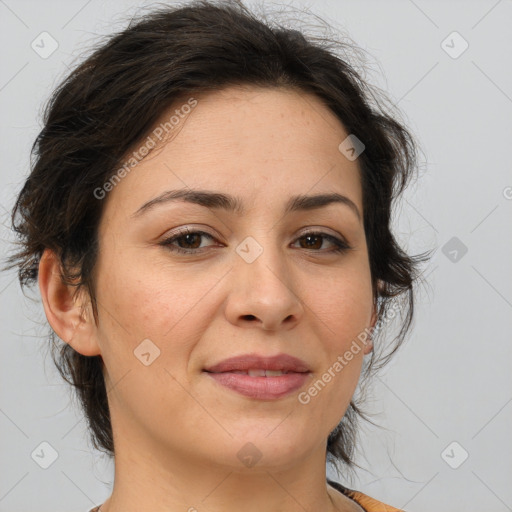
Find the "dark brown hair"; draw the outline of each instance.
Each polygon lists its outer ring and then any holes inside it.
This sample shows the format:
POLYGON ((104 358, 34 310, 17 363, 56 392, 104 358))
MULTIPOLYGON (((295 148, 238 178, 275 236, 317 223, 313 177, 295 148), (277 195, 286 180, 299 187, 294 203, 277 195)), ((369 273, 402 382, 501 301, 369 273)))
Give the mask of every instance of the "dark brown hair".
MULTIPOLYGON (((180 97, 221 90, 230 85, 245 85, 269 88, 287 88, 314 94, 338 117, 348 132, 364 142, 365 150, 358 158, 363 194, 364 222, 374 294, 381 325, 395 299, 399 305, 400 330, 387 345, 374 339, 374 350, 362 373, 365 378, 388 361, 404 339, 413 318, 413 284, 418 276, 417 268, 425 255, 409 256, 400 248, 391 231, 392 207, 417 168, 417 145, 409 132, 384 105, 389 101, 382 92, 367 84, 346 57, 360 51, 356 46, 329 38, 307 38, 304 33, 262 20, 236 1, 210 2, 204 0, 171 7, 160 7, 134 21, 123 31, 100 44, 56 89, 46 107, 43 127, 32 147, 32 168, 13 209, 12 222, 22 248, 8 259, 8 269, 17 266, 21 287, 37 282, 40 258, 47 247, 60 258, 63 281, 89 293, 96 317, 94 270, 98 250, 97 231, 104 203, 95 196, 94 190, 102 186, 122 164, 124 155, 148 134, 162 114, 180 97)), ((53 358, 63 378, 74 386, 88 422, 95 447, 113 456, 114 446, 101 356, 85 357, 50 332, 53 358)), ((331 463, 352 466, 358 415, 364 417, 354 397, 341 422, 328 438, 327 455, 331 463)))

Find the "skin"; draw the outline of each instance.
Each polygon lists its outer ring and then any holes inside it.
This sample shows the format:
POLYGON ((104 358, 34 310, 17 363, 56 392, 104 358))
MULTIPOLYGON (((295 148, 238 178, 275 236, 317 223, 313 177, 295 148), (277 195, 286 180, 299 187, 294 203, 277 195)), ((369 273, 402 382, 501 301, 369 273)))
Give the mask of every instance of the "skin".
POLYGON ((247 398, 217 384, 201 370, 226 358, 246 353, 269 355, 287 353, 305 360, 312 368, 311 383, 317 380, 350 346, 359 333, 376 323, 368 257, 363 222, 348 206, 334 203, 317 209, 283 214, 284 205, 291 195, 338 192, 352 199, 362 217, 362 194, 358 164, 344 157, 337 147, 348 135, 340 121, 315 96, 290 90, 235 86, 197 97, 198 104, 178 128, 173 139, 152 151, 108 194, 99 229, 100 252, 95 272, 99 317, 96 325, 88 297, 60 283, 58 261, 48 249, 40 264, 39 283, 47 319, 58 336, 83 355, 102 355, 115 443, 115 481, 112 496, 102 505, 101 512, 164 511, 346 511, 363 509, 326 484, 325 458, 327 437, 344 415, 358 381, 364 356, 372 350, 369 343, 306 406, 297 400, 298 391, 276 401, 247 398), (240 196, 247 211, 242 215, 179 201, 158 204, 137 217, 132 216, 142 205, 163 192, 180 188, 205 189, 240 196), (195 255, 181 255, 158 243, 185 226, 214 236, 181 241, 181 247, 200 247, 195 255), (315 238, 311 249, 302 233, 307 227, 346 239, 352 249, 339 254, 331 251, 336 247, 326 238, 315 238), (264 250, 251 264, 244 260, 234 249, 250 235, 264 250), (133 353, 144 339, 151 339, 161 354, 147 367, 133 353), (253 467, 243 466, 236 453, 250 441, 262 455, 253 467))

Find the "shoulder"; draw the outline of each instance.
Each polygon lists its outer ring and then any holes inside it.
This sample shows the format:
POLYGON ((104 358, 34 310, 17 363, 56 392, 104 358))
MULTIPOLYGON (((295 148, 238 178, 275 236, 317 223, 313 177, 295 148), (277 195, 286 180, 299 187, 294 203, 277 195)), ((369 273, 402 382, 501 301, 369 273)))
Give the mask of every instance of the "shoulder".
POLYGON ((341 485, 340 483, 329 480, 327 480, 328 484, 361 506, 365 512, 405 512, 400 509, 387 505, 364 494, 360 492, 349 489, 341 485))

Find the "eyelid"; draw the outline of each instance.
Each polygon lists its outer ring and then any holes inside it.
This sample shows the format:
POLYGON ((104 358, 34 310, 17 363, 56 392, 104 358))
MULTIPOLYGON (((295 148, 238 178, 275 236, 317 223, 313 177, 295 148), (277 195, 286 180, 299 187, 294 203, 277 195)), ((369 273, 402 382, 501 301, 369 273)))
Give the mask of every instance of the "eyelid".
POLYGON ((328 228, 324 226, 313 226, 315 225, 304 228, 297 233, 296 237, 300 237, 311 233, 315 233, 329 235, 339 238, 344 241, 348 243, 343 235, 337 231, 332 229, 333 228, 328 228))
POLYGON ((177 253, 190 254, 190 255, 203 253, 205 248, 199 249, 185 249, 174 246, 171 244, 176 240, 188 234, 196 234, 202 237, 207 238, 213 241, 217 241, 218 237, 204 230, 190 225, 182 228, 179 228, 175 231, 168 232, 158 243, 158 245, 162 246, 172 252, 177 253))
MULTIPOLYGON (((347 238, 337 231, 323 226, 309 226, 300 230, 295 236, 295 240, 305 235, 312 234, 330 235, 334 237, 339 238, 344 242, 348 244, 347 238)), ((168 239, 191 233, 199 233, 214 238, 219 238, 219 236, 203 229, 203 228, 193 224, 184 227, 176 228, 176 231, 166 232, 163 236, 163 240, 170 240, 168 239)))
POLYGON ((164 235, 161 237, 164 241, 176 237, 182 236, 191 233, 199 233, 216 239, 220 238, 220 236, 211 232, 207 231, 202 227, 198 225, 192 225, 194 224, 181 227, 177 228, 173 230, 166 231, 164 235))
MULTIPOLYGON (((336 231, 329 228, 317 226, 310 226, 303 229, 296 234, 293 241, 295 243, 302 238, 309 235, 322 237, 333 245, 335 249, 325 250, 310 250, 314 253, 323 254, 343 253, 353 249, 353 246, 347 241, 345 237, 336 231)), ((216 246, 209 246, 205 248, 185 249, 172 245, 174 241, 188 234, 195 234, 218 242, 218 237, 208 232, 190 225, 185 227, 179 228, 175 231, 165 236, 158 244, 166 248, 171 252, 192 255, 199 255, 204 252, 210 247, 216 246)), ((310 249, 300 248, 306 251, 310 249)))

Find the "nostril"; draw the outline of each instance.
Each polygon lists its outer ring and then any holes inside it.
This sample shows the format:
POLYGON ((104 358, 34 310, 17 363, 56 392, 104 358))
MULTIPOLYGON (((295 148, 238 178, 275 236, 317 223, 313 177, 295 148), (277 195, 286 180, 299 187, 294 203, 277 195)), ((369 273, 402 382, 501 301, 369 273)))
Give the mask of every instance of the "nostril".
POLYGON ((257 318, 253 315, 244 315, 244 317, 243 318, 247 320, 253 320, 257 318))

